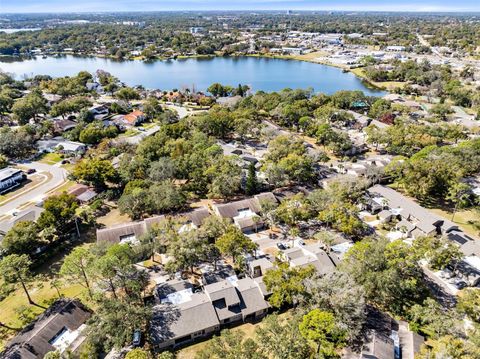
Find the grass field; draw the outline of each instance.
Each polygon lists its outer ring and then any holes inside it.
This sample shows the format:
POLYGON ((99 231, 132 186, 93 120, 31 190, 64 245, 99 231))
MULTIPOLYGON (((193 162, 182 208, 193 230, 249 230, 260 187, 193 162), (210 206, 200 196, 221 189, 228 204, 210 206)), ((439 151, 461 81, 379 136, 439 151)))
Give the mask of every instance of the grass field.
POLYGON ((120 212, 117 208, 113 208, 106 215, 97 218, 97 223, 102 224, 108 227, 119 224, 129 222, 131 222, 131 219, 127 216, 129 215, 124 215, 120 214, 120 212))
MULTIPOLYGON (((57 290, 51 285, 52 281, 55 277, 54 273, 58 271, 63 261, 64 256, 71 250, 67 248, 64 252, 60 252, 34 271, 35 276, 33 280, 28 286, 28 291, 36 305, 30 305, 23 289, 19 286, 3 300, 0 303, 0 318, 3 323, 13 328, 21 328, 40 314, 54 301, 58 298, 57 290), (19 312, 26 308, 28 320, 22 320, 22 316, 19 312)), ((65 297, 74 298, 78 298, 88 305, 88 298, 86 289, 79 284, 69 281, 63 281, 59 287, 60 294, 65 297)), ((0 352, 8 340, 15 334, 14 330, 0 336, 0 352)), ((81 246, 89 246, 89 244, 81 244, 81 246)))
POLYGON ((377 82, 369 80, 367 78, 363 69, 361 68, 354 68, 356 69, 351 69, 350 72, 351 72, 357 76, 366 80, 372 84, 377 87, 386 89, 386 90, 390 91, 396 88, 402 88, 406 85, 405 84, 404 82, 391 81, 381 82, 377 82))
POLYGON ((47 164, 52 165, 53 165, 59 162, 63 159, 63 156, 61 154, 55 153, 48 153, 44 155, 43 155, 41 159, 38 162, 47 164))

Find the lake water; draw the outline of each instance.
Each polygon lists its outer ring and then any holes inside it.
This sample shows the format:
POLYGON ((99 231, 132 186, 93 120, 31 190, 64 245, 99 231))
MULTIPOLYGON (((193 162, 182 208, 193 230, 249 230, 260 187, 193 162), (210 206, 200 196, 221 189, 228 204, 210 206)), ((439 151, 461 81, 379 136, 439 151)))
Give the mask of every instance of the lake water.
POLYGON ((42 29, 40 28, 13 28, 15 29, 7 28, 5 29, 1 28, 0 31, 5 33, 10 34, 22 31, 37 31, 42 29))
POLYGON ((68 55, 60 57, 34 58, 21 61, 0 59, 0 70, 15 74, 19 78, 25 75, 32 75, 43 74, 55 77, 74 75, 83 69, 92 73, 99 69, 109 72, 130 86, 142 85, 146 88, 153 88, 165 90, 188 88, 195 86, 196 90, 204 90, 215 81, 225 85, 236 86, 240 83, 249 85, 253 91, 276 91, 286 88, 306 88, 311 87, 317 92, 322 92, 330 94, 340 90, 361 90, 370 95, 383 95, 384 92, 367 87, 362 80, 350 73, 343 73, 340 69, 329 66, 301 61, 250 57, 219 57, 208 59, 196 59, 157 61, 147 63, 140 61, 117 61, 109 59, 90 57, 80 57, 68 55))

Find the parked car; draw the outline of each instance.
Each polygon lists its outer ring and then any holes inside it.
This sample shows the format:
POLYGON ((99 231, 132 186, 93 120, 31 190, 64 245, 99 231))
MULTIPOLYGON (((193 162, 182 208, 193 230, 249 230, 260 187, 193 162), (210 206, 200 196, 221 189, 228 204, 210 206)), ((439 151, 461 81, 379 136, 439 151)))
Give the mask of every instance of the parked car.
POLYGON ((462 281, 459 281, 455 283, 456 288, 460 290, 461 290, 467 287, 468 286, 466 282, 462 281))
POLYGON ((278 243, 276 244, 278 249, 282 250, 286 250, 288 248, 282 243, 278 243))
POLYGON ((27 174, 32 174, 36 172, 36 169, 32 168, 31 168, 27 170, 27 174))
POLYGON ((141 346, 142 334, 140 330, 138 329, 134 331, 133 336, 132 344, 134 348, 139 347, 141 346))

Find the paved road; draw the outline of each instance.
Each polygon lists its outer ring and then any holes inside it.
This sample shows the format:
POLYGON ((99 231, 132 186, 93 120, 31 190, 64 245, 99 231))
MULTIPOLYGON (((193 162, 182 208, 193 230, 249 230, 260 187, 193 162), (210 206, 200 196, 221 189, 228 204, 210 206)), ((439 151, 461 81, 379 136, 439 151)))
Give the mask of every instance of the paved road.
POLYGON ((0 206, 0 215, 9 214, 17 210, 18 207, 28 202, 37 202, 43 199, 48 192, 53 190, 61 185, 66 181, 67 171, 58 165, 52 165, 36 162, 31 162, 27 163, 21 163, 22 167, 35 169, 39 174, 44 173, 50 173, 52 177, 43 182, 32 189, 19 189, 17 194, 16 192, 11 200, 0 206))
POLYGON ((167 108, 176 111, 178 114, 180 119, 184 118, 185 117, 191 113, 192 112, 188 110, 184 107, 176 105, 165 105, 167 108))

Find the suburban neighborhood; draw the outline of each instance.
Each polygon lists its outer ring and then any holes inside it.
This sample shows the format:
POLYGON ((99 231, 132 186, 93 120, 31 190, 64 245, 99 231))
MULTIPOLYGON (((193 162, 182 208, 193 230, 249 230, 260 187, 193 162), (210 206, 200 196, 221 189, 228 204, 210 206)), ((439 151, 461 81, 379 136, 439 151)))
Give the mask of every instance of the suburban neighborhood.
POLYGON ((480 121, 479 20, 476 14, 283 11, 136 12, 8 13, 0 21, 0 68, 0 91, 0 358, 216 359, 225 358, 284 359, 323 358, 368 359, 480 358, 480 121), (303 80, 304 88, 283 85, 290 80, 303 80), (182 83, 184 74, 191 77, 191 84, 182 83))

